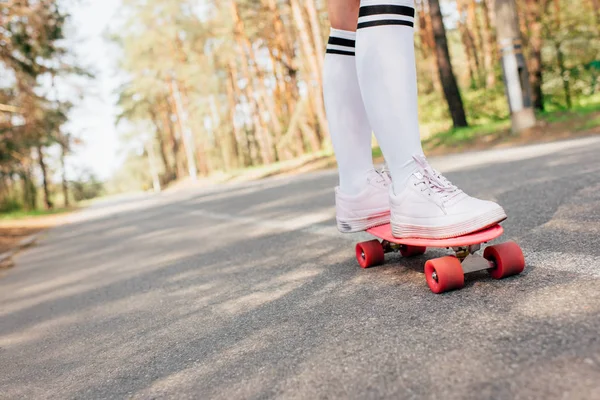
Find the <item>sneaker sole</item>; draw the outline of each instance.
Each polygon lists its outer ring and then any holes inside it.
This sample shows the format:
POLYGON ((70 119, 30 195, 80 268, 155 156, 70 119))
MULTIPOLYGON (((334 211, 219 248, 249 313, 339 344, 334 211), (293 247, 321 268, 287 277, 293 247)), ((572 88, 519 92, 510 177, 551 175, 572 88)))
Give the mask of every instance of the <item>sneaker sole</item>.
POLYGON ((401 238, 444 239, 458 237, 482 230, 495 225, 503 221, 507 218, 506 214, 503 209, 499 209, 481 215, 460 223, 446 226, 423 226, 404 224, 397 224, 392 221, 392 232, 394 237, 401 238))
POLYGON ((352 233, 364 231, 377 226, 388 224, 390 223, 390 215, 389 211, 384 213, 378 214, 367 217, 351 219, 343 219, 336 218, 338 230, 342 233, 352 233))

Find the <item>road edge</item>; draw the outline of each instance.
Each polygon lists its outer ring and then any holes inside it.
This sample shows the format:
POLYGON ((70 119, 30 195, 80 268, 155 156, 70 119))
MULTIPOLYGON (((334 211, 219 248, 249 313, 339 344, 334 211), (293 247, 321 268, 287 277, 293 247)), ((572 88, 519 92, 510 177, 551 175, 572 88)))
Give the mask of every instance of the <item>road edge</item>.
POLYGON ((28 236, 23 239, 12 249, 0 254, 0 269, 6 269, 10 268, 14 266, 13 256, 17 254, 18 252, 35 244, 39 238, 40 232, 33 234, 28 236))

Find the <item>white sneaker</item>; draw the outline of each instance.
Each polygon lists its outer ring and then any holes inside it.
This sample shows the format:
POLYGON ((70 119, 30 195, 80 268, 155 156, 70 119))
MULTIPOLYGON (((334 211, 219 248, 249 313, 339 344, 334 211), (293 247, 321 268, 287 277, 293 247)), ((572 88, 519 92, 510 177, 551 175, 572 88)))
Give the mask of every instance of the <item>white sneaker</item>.
POLYGON ((350 233, 363 231, 373 227, 386 224, 390 222, 389 189, 391 182, 387 174, 373 170, 368 177, 366 186, 359 194, 351 196, 341 192, 338 186, 335 190, 336 198, 336 217, 338 230, 343 233, 350 233))
POLYGON ((496 203, 471 197, 466 194, 430 166, 424 156, 413 156, 419 169, 411 175, 405 188, 397 195, 390 189, 391 222, 393 235, 399 238, 423 238, 440 239, 456 237, 478 231, 496 224, 507 218, 505 211, 496 203))

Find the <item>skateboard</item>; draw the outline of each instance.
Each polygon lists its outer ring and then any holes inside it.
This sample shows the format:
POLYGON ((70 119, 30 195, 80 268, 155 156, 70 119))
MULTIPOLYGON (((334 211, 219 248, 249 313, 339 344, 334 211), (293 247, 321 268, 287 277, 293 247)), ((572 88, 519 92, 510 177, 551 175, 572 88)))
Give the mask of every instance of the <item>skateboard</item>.
POLYGON ((404 257, 418 256, 424 254, 427 247, 452 249, 456 255, 427 260, 424 270, 427 283, 432 292, 439 293, 460 289, 464 286, 464 274, 480 271, 487 270, 493 279, 500 279, 521 273, 525 267, 524 257, 521 249, 517 243, 511 241, 496 245, 486 247, 482 255, 477 254, 483 244, 497 238, 503 234, 504 230, 501 225, 495 225, 477 232, 449 239, 439 239, 395 238, 392 234, 390 223, 369 229, 366 231, 379 239, 358 243, 356 247, 356 257, 359 264, 363 269, 383 264, 385 253, 398 252, 404 257))

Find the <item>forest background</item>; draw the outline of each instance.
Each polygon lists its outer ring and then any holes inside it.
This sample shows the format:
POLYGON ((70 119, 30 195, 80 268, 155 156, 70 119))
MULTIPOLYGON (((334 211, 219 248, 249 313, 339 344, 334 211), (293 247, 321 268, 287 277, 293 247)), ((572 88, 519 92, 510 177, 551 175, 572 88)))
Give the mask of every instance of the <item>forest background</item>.
MULTIPOLYGON (((85 92, 85 82, 94 79, 94 71, 83 67, 65 45, 65 25, 70 17, 66 5, 59 0, 0 0, 0 214, 11 217, 22 214, 55 212, 71 208, 76 203, 108 193, 165 188, 180 181, 225 180, 238 176, 264 176, 284 171, 301 170, 308 165, 332 166, 333 160, 322 96, 322 70, 328 26, 325 0, 204 1, 200 0, 121 0, 119 23, 106 32, 104 39, 118 48, 118 74, 124 78, 118 92, 118 119, 124 162, 106 182, 85 171, 71 178, 69 157, 85 144, 76 132, 70 132, 68 123, 74 103, 57 96, 58 85, 73 85, 74 92, 85 92)), ((417 7, 416 41, 421 135, 428 154, 469 149, 530 140, 550 140, 573 135, 598 133, 600 122, 600 0, 516 0, 517 11, 538 125, 518 135, 513 134, 504 87, 497 34, 496 0, 418 0, 417 7), (457 90, 445 90, 448 75, 456 76, 457 90), (462 104, 462 119, 448 104, 462 104), (443 36, 433 28, 445 25, 443 36), (447 42, 449 60, 442 59, 447 42)), ((381 156, 374 143, 374 157, 381 156)))

